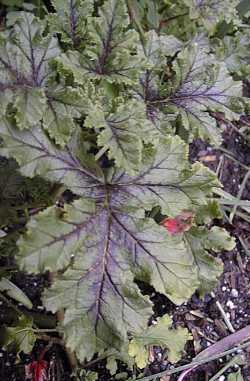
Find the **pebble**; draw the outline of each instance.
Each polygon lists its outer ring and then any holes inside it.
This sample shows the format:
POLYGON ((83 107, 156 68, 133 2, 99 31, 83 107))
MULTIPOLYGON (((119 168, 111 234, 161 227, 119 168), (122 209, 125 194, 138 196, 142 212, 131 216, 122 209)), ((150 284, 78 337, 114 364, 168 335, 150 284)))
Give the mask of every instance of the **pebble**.
POLYGON ((228 289, 224 286, 222 288, 223 293, 224 292, 228 289))
POLYGON ((228 300, 226 304, 227 308, 228 306, 230 310, 231 308, 231 310, 235 308, 235 307, 234 303, 230 300, 228 300))
POLYGON ((4 357, 3 356, 3 353, 0 353, 0 358, 4 357))
POLYGON ((231 291, 231 295, 233 298, 237 298, 239 294, 237 290, 233 288, 231 291))

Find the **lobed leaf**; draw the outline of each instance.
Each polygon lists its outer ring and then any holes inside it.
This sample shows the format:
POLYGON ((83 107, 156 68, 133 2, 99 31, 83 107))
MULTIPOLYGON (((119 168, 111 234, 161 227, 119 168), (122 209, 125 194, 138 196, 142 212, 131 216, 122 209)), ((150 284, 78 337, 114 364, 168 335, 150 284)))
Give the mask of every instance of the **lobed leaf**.
POLYGON ((211 192, 211 187, 217 184, 214 175, 200 166, 191 169, 187 163, 187 154, 184 143, 178 138, 167 138, 159 147, 152 160, 151 155, 145 162, 144 167, 138 175, 131 177, 121 171, 109 174, 106 178, 99 177, 88 168, 84 169, 74 154, 74 145, 64 151, 54 147, 38 127, 31 132, 19 131, 6 123, 1 123, 1 136, 8 148, 3 148, 3 154, 13 156, 18 160, 22 172, 28 175, 36 174, 62 182, 76 193, 85 196, 89 195, 91 199, 81 199, 61 210, 55 207, 48 208, 29 221, 27 234, 18 240, 20 251, 18 259, 21 268, 31 272, 35 272, 65 270, 58 277, 51 289, 45 293, 45 305, 52 311, 66 308, 64 327, 67 344, 76 351, 81 359, 92 355, 98 348, 102 350, 111 347, 117 348, 126 340, 128 332, 140 332, 150 314, 150 306, 133 282, 134 277, 151 283, 156 290, 165 294, 176 303, 181 303, 194 292, 198 285, 197 270, 192 253, 186 247, 182 239, 169 236, 166 231, 152 220, 145 217, 143 206, 147 209, 160 204, 164 210, 174 214, 184 207, 196 209, 211 192), (177 206, 175 199, 178 195, 180 202, 177 206))
POLYGON ((235 242, 224 229, 217 227, 213 227, 209 230, 202 227, 193 227, 192 229, 184 233, 184 240, 192 253, 196 264, 199 270, 198 273, 199 275, 200 285, 199 289, 202 296, 207 292, 208 292, 215 287, 219 277, 222 273, 223 269, 223 264, 221 260, 215 256, 211 255, 209 252, 213 251, 216 253, 222 250, 231 251, 235 246, 235 242))
POLYGON ((49 14, 48 18, 50 30, 54 33, 59 33, 63 42, 73 47, 77 47, 83 43, 86 39, 87 35, 87 26, 88 18, 92 15, 93 9, 93 0, 52 0, 52 4, 56 11, 56 14, 49 14))
POLYGON ((174 363, 180 360, 181 354, 184 349, 186 342, 190 337, 188 330, 180 327, 176 329, 171 329, 172 321, 168 314, 158 319, 157 324, 149 327, 139 336, 134 338, 130 341, 129 348, 129 352, 130 356, 135 357, 135 362, 139 368, 143 368, 147 365, 148 361, 148 352, 149 346, 160 346, 167 349, 168 357, 169 361, 174 363))
POLYGON ((57 39, 50 35, 44 36, 46 24, 30 13, 20 12, 8 14, 8 19, 9 31, 2 33, 0 41, 0 89, 3 93, 2 97, 4 100, 3 105, 2 116, 12 113, 17 126, 22 130, 34 127, 38 122, 42 121, 44 128, 48 130, 51 137, 55 139, 56 143, 62 146, 68 141, 75 126, 75 118, 82 115, 84 102, 81 95, 81 91, 76 92, 76 90, 64 85, 57 86, 52 84, 54 79, 54 70, 49 62, 60 55, 60 51, 57 39))
POLYGON ((240 0, 184 0, 184 4, 186 4, 190 9, 189 14, 191 19, 198 20, 198 22, 205 26, 209 33, 213 34, 218 23, 222 21, 228 23, 232 22, 235 23, 239 22, 237 10, 237 6, 240 2, 240 0))
POLYGON ((69 51, 57 60, 58 70, 64 74, 70 73, 73 75, 76 82, 84 84, 87 78, 91 78, 104 79, 109 82, 125 83, 130 84, 134 82, 138 78, 139 72, 142 66, 142 59, 137 53, 139 40, 136 30, 128 29, 129 21, 125 3, 118 0, 107 0, 98 10, 98 17, 93 17, 89 20, 87 28, 89 37, 84 50, 80 52, 76 51, 69 51))
POLYGON ((29 318, 25 316, 23 316, 18 319, 18 323, 13 327, 7 327, 4 339, 4 346, 14 343, 16 347, 18 353, 22 351, 28 354, 32 351, 34 343, 35 343, 36 339, 36 337, 32 328, 32 319, 29 318))
POLYGON ((228 119, 236 119, 239 117, 234 111, 236 107, 237 97, 241 97, 242 87, 240 82, 234 81, 228 73, 225 64, 217 65, 213 63, 214 57, 208 54, 205 49, 201 48, 195 44, 191 49, 187 47, 179 54, 173 66, 176 73, 176 77, 173 91, 166 102, 174 105, 179 111, 182 118, 182 122, 185 128, 193 130, 194 134, 206 139, 212 140, 215 145, 220 141, 220 133, 215 120, 208 111, 218 111, 224 113, 228 119))

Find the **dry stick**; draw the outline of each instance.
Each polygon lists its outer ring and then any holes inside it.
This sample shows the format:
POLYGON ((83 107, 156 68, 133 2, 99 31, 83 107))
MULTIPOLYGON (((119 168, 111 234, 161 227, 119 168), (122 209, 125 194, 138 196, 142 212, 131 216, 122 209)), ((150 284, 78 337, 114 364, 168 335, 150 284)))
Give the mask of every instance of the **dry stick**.
MULTIPOLYGON (((246 185, 248 180, 250 176, 250 169, 249 169, 244 178, 241 184, 239 191, 237 195, 237 200, 239 201, 241 198, 246 185)), ((237 206, 236 202, 231 213, 230 214, 230 221, 232 224, 233 219, 237 209, 238 205, 237 206)))
POLYGON ((150 381, 162 376, 166 375, 170 375, 179 372, 189 370, 193 370, 198 366, 217 359, 233 353, 238 351, 249 346, 250 346, 250 341, 239 345, 240 343, 249 339, 250 337, 250 324, 248 326, 226 337, 207 348, 195 357, 192 363, 185 365, 179 367, 174 369, 168 370, 149 376, 138 378, 137 381, 150 381))
MULTIPOLYGON (((197 356, 196 355, 195 360, 203 359, 214 355, 219 354, 226 348, 226 349, 236 345, 243 341, 248 339, 249 337, 250 339, 250 325, 248 325, 248 326, 224 338, 211 346, 207 348, 203 351, 197 356)), ((199 366, 195 365, 187 371, 183 372, 180 376, 177 381, 183 381, 186 376, 187 375, 199 366)))
MULTIPOLYGON (((217 299, 216 301, 216 305, 220 312, 224 320, 224 321, 228 328, 231 333, 234 333, 235 331, 235 330, 227 316, 221 304, 217 299)), ((213 299, 215 299, 215 295, 214 292, 212 292, 210 293, 213 299)))

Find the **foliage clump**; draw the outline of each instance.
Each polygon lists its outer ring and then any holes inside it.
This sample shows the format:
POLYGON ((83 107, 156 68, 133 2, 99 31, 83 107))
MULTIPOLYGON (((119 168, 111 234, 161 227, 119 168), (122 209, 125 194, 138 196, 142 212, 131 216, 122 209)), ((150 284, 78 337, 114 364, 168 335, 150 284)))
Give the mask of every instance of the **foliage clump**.
MULTIPOLYGON (((247 101, 242 95, 242 65, 247 47, 247 40, 240 50, 239 43, 242 39, 241 22, 236 7, 239 1, 161 1, 135 0, 131 1, 107 0, 99 3, 88 0, 52 0, 53 12, 38 17, 37 8, 30 11, 26 9, 8 13, 4 30, 0 35, 0 119, 1 155, 16 160, 19 172, 29 178, 39 176, 59 189, 72 191, 74 201, 58 207, 54 201, 41 206, 51 205, 29 219, 26 231, 18 240, 19 253, 15 256, 21 269, 30 273, 53 272, 53 286, 44 292, 43 301, 48 311, 65 311, 61 326, 67 346, 74 350, 80 360, 89 359, 97 352, 116 351, 117 358, 127 361, 129 340, 143 332, 152 313, 152 305, 148 297, 142 294, 137 284, 138 280, 146 282, 177 304, 184 302, 198 289, 202 295, 213 288, 222 270, 222 264, 215 254, 221 250, 233 248, 234 242, 223 229, 211 226, 212 219, 219 217, 218 206, 213 198, 213 190, 221 186, 215 174, 199 163, 191 165, 188 158, 188 143, 195 138, 205 139, 218 146, 221 141, 221 131, 218 122, 218 115, 223 115, 228 121, 239 120, 247 106, 247 101), (159 216, 175 218, 185 212, 193 216, 190 227, 173 235, 161 225, 159 216), (231 38, 239 50, 229 52, 231 38), (226 32, 222 40, 221 35, 223 28, 226 32)), ((183 331, 177 351, 179 355, 186 332, 183 331)), ((16 173, 14 181, 28 181, 16 173)))

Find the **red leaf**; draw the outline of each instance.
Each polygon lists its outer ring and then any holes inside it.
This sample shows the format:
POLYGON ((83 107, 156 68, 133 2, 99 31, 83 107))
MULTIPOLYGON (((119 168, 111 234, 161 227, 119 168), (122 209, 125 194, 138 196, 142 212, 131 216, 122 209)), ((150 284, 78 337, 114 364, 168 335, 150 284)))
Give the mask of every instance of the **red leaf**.
POLYGON ((174 235, 182 233, 189 230, 191 228, 193 221, 193 213, 188 211, 183 211, 182 213, 174 218, 169 218, 171 217, 164 219, 161 223, 161 225, 165 227, 168 232, 172 235, 174 235))
POLYGON ((48 364, 46 361, 42 360, 38 361, 34 361, 31 363, 25 366, 25 380, 38 381, 48 381, 47 372, 48 364))

